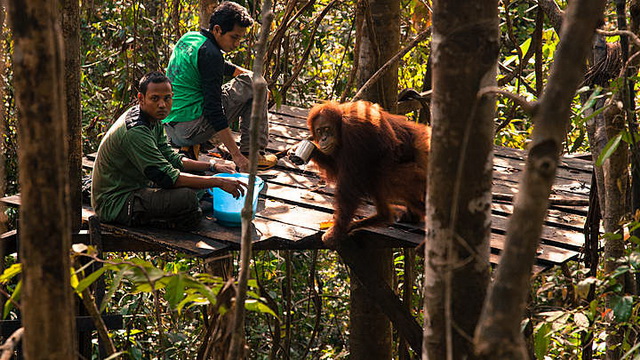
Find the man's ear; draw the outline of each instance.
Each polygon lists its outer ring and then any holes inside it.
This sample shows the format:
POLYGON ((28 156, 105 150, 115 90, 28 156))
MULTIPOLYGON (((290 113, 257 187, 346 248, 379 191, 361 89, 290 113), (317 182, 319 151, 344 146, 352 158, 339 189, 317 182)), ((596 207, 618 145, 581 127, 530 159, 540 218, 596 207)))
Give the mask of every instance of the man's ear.
POLYGON ((138 92, 137 94, 137 98, 139 102, 142 101, 142 100, 144 96, 142 93, 138 92))
POLYGON ((220 25, 216 24, 216 26, 215 24, 211 30, 212 33, 220 35, 222 32, 222 27, 221 29, 220 25))

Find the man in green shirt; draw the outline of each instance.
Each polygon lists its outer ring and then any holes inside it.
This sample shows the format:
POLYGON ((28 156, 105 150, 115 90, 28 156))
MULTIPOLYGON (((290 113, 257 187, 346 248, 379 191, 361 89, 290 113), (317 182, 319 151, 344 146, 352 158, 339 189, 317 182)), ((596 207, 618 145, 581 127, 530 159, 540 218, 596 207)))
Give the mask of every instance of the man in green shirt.
POLYGON ((221 163, 213 163, 188 159, 175 152, 169 145, 161 122, 170 112, 173 94, 170 80, 161 72, 149 72, 139 81, 138 105, 127 110, 111 127, 103 138, 99 147, 92 174, 91 203, 102 222, 129 225, 149 225, 168 228, 191 228, 198 224, 203 215, 195 189, 218 187, 236 197, 244 193, 245 185, 239 181, 208 176, 191 174, 183 171, 207 171, 231 172, 233 168, 221 163))
MULTIPOLYGON (((254 21, 245 8, 235 2, 225 1, 220 4, 211 15, 209 29, 188 32, 181 37, 174 48, 167 67, 167 75, 171 80, 175 95, 171 113, 163 122, 168 137, 174 146, 185 147, 197 145, 208 141, 215 133, 228 150, 240 171, 246 172, 248 168, 249 136, 253 96, 251 72, 224 59, 224 53, 236 49, 254 21), (240 118, 240 147, 237 146, 228 124, 230 124, 240 118), (233 77, 231 81, 223 85, 224 76, 233 77)), ((265 104, 263 115, 265 119, 261 124, 258 140, 260 151, 258 159, 258 169, 263 170, 274 166, 277 162, 276 156, 265 152, 268 141, 267 109, 265 104)))

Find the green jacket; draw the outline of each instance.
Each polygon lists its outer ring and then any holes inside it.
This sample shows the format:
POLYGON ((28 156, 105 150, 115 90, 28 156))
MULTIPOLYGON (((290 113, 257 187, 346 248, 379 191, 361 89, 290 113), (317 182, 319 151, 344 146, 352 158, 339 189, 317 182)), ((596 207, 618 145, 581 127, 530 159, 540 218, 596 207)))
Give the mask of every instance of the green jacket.
POLYGON ((125 112, 110 128, 100 143, 92 174, 91 204, 102 221, 107 222, 113 221, 124 207, 127 200, 131 193, 137 190, 153 186, 168 188, 173 187, 183 167, 182 162, 182 156, 174 151, 168 144, 164 129, 160 122, 150 119, 141 112, 138 106, 134 106, 125 112))

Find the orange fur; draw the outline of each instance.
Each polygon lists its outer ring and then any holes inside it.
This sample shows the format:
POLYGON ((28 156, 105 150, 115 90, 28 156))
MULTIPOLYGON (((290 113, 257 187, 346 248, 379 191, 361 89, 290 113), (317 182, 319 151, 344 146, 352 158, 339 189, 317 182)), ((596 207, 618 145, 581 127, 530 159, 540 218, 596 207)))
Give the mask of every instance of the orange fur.
POLYGON ((425 214, 426 180, 431 132, 429 127, 408 121, 405 117, 385 112, 380 106, 364 101, 347 103, 328 102, 316 105, 310 111, 306 123, 315 139, 314 124, 320 116, 334 125, 339 144, 336 152, 331 156, 318 152, 314 152, 313 159, 326 179, 336 185, 334 222, 334 226, 324 234, 323 241, 329 245, 334 245, 350 231, 359 227, 381 225, 392 221, 391 204, 401 204, 406 206, 409 214, 413 219, 422 220, 425 214), (364 198, 371 198, 375 204, 377 211, 376 215, 357 221, 352 221, 356 210, 364 198))

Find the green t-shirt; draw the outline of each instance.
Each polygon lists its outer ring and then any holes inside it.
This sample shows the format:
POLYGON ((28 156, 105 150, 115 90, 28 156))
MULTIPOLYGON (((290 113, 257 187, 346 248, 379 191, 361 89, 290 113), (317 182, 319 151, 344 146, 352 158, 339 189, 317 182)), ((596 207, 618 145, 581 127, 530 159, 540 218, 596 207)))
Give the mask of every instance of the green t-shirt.
POLYGON ((169 188, 174 185, 183 167, 182 162, 182 156, 173 150, 168 144, 164 129, 159 121, 151 120, 140 111, 139 106, 134 106, 125 112, 112 126, 105 135, 100 144, 92 173, 91 204, 102 221, 109 222, 114 220, 123 208, 129 196, 133 191, 153 186, 169 188))
POLYGON ((163 120, 164 123, 175 121, 179 122, 190 121, 202 116, 203 110, 204 100, 200 73, 198 67, 198 55, 200 47, 208 39, 199 32, 191 31, 182 36, 176 44, 174 49, 171 55, 167 69, 167 76, 171 80, 174 93, 172 108, 168 117, 163 120))

